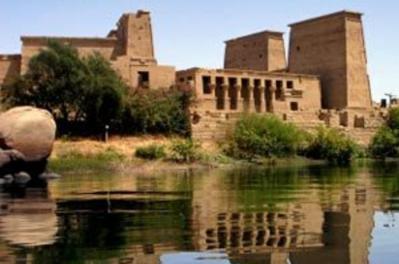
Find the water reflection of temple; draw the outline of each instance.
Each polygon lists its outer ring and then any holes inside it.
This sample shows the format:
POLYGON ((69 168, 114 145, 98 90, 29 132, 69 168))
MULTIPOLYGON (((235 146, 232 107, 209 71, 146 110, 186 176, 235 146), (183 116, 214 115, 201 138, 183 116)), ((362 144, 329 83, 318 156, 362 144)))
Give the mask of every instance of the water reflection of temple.
POLYGON ((380 205, 380 199, 372 185, 370 174, 361 172, 357 177, 355 182, 346 186, 340 185, 336 188, 326 188, 322 185, 310 185, 292 201, 273 204, 253 202, 240 205, 240 199, 233 190, 229 191, 222 187, 221 177, 207 177, 193 193, 193 208, 194 238, 195 248, 199 251, 226 249, 233 263, 282 263, 368 263, 368 252, 373 226, 374 209, 380 205))
POLYGON ((33 189, 31 190, 24 190, 13 195, 2 193, 0 195, 0 263, 24 263, 28 261, 26 255, 18 255, 13 252, 13 248, 20 247, 30 248, 51 245, 55 242, 58 229, 58 220, 56 214, 56 202, 50 198, 47 192, 42 189, 33 189))
POLYGON ((301 169, 287 174, 280 172, 246 172, 212 171, 180 176, 128 177, 115 177, 120 181, 93 182, 91 176, 77 184, 73 182, 51 186, 51 194, 31 194, 29 199, 15 198, 2 200, 0 219, 0 262, 11 263, 18 257, 24 263, 56 257, 71 262, 77 260, 95 261, 107 259, 107 263, 158 264, 161 256, 172 252, 191 251, 226 251, 232 264, 301 263, 368 263, 368 252, 373 226, 373 212, 382 206, 381 198, 370 173, 364 170, 352 177, 345 171, 337 173, 338 177, 325 176, 323 172, 301 169), (15 246, 31 249, 22 251, 15 251, 15 246), (38 231, 35 236, 35 227, 38 231))

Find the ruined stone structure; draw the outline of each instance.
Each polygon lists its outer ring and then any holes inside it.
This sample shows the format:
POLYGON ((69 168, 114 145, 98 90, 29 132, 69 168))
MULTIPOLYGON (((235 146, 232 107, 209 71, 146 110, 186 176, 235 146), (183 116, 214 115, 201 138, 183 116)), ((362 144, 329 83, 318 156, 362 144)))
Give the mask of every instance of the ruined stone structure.
POLYGON ((220 139, 225 136, 226 125, 237 119, 243 112, 274 113, 285 120, 293 121, 306 127, 318 125, 324 123, 316 118, 321 107, 320 100, 320 86, 318 77, 314 76, 286 73, 246 70, 232 70, 228 69, 212 70, 195 68, 177 72, 177 79, 179 84, 188 83, 194 87, 194 91, 197 98, 190 108, 193 115, 192 129, 193 137, 205 139, 211 138, 220 139), (309 118, 313 121, 308 122, 309 118))
POLYGON ((224 68, 233 69, 237 69, 265 71, 269 71, 282 70, 286 68, 286 60, 283 33, 279 32, 265 31, 227 41, 226 40, 225 63, 224 68))
POLYGON ((90 37, 53 37, 21 36, 22 46, 21 55, 4 56, 0 56, 0 86, 19 74, 26 72, 29 60, 41 50, 46 48, 50 41, 58 41, 76 48, 81 56, 86 56, 97 52, 110 61, 113 66, 130 87, 168 88, 174 84, 175 80, 175 68, 171 66, 159 66, 155 58, 150 13, 143 11, 139 11, 136 13, 129 13, 122 16, 117 24, 117 28, 109 32, 108 36, 104 38, 90 37))
POLYGON ((340 129, 346 132, 360 143, 367 144, 382 122, 382 112, 374 108, 372 103, 369 79, 367 72, 367 62, 361 14, 355 12, 343 11, 289 25, 291 29, 289 50, 288 65, 286 64, 283 33, 266 31, 226 41, 225 62, 225 70, 190 69, 177 72, 177 83, 181 85, 192 85, 197 96, 191 110, 193 117, 193 134, 194 138, 216 140, 225 137, 225 132, 241 112, 271 113, 305 128, 314 128, 322 124, 340 129))
POLYGON ((282 32, 264 31, 226 41, 224 69, 209 69, 193 68, 176 72, 173 66, 159 66, 155 58, 150 16, 149 12, 139 11, 134 14, 124 14, 120 19, 115 30, 110 31, 107 37, 103 38, 30 37, 26 36, 22 37, 22 55, 0 55, 0 86, 26 71, 30 59, 48 44, 49 40, 57 40, 75 47, 83 57, 96 51, 109 60, 130 87, 167 88, 173 85, 184 87, 191 86, 195 94, 195 99, 191 107, 193 137, 202 140, 215 140, 224 138, 229 126, 244 112, 271 113, 305 128, 314 128, 322 124, 343 130, 360 142, 366 144, 383 121, 382 117, 384 112, 372 102, 369 79, 367 72, 367 60, 362 21, 362 13, 343 11, 291 24, 288 65, 282 32))
POLYGON ((322 85, 322 102, 323 108, 330 109, 357 108, 371 108, 372 104, 371 94, 367 69, 367 61, 363 30, 362 22, 361 18, 362 14, 353 12, 343 11, 337 13, 296 23, 290 25, 291 29, 289 56, 289 71, 297 73, 315 74, 320 76, 322 85))

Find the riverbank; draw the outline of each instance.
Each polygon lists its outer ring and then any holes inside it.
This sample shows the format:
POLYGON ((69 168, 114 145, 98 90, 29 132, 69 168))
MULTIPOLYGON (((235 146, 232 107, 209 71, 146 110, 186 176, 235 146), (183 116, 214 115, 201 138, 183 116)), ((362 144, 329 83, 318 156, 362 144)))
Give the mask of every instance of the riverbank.
POLYGON ((197 150, 199 158, 196 161, 188 163, 180 163, 167 158, 171 156, 170 147, 179 138, 174 138, 162 136, 140 136, 138 137, 112 137, 108 142, 104 142, 92 139, 60 139, 55 142, 53 152, 49 160, 50 170, 66 173, 80 171, 90 171, 94 172, 103 171, 116 171, 122 173, 148 173, 160 171, 171 171, 197 169, 218 168, 228 168, 239 166, 267 165, 280 166, 319 164, 326 163, 323 161, 315 161, 299 157, 280 159, 270 159, 251 162, 230 158, 223 153, 221 146, 213 142, 203 142, 197 150), (164 146, 167 154, 166 158, 157 160, 147 160, 135 157, 135 153, 138 148, 146 147, 151 145, 164 146))

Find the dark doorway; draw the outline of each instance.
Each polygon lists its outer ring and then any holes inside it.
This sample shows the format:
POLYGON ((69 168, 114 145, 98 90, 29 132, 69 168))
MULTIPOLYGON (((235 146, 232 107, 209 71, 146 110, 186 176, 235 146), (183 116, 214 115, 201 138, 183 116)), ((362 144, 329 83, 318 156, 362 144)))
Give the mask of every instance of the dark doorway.
POLYGON ((149 72, 145 71, 139 71, 138 74, 138 87, 143 88, 149 88, 149 84, 150 78, 149 72))

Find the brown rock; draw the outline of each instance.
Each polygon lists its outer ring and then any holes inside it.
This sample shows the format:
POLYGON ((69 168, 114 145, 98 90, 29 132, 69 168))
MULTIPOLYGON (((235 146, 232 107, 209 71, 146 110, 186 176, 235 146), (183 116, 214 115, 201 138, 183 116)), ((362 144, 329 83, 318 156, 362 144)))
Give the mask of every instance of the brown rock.
POLYGON ((45 159, 51 154, 56 132, 56 125, 52 116, 48 111, 30 107, 16 107, 0 115, 0 148, 7 149, 15 149, 22 153, 25 157, 25 161, 29 162, 38 161, 45 159))

